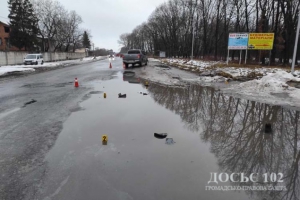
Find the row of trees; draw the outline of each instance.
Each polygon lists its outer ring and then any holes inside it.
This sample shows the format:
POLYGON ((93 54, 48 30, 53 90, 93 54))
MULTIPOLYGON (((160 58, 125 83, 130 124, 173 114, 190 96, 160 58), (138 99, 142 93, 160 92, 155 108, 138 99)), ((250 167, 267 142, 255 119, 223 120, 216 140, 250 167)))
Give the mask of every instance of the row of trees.
POLYGON ((113 50, 111 49, 100 48, 96 47, 95 50, 94 50, 90 52, 89 51, 89 55, 98 56, 105 56, 109 55, 113 53, 113 50))
MULTIPOLYGON (((195 41, 194 44, 194 56, 199 57, 204 57, 211 56, 216 59, 226 57, 227 53, 228 35, 231 32, 275 32, 274 48, 272 52, 272 62, 278 56, 283 62, 287 63, 292 54, 294 45, 297 22, 300 6, 299 0, 169 0, 168 2, 161 5, 154 11, 146 22, 138 26, 130 33, 125 33, 120 36, 119 43, 124 46, 130 48, 142 48, 149 52, 166 51, 168 56, 179 56, 188 57, 191 55, 192 37, 194 32, 195 41)), ((259 53, 264 56, 267 52, 263 51, 259 53)))
POLYGON ((35 50, 37 46, 40 46, 42 51, 48 52, 51 46, 53 51, 63 51, 67 52, 71 50, 74 52, 76 48, 90 48, 91 44, 90 40, 91 36, 89 31, 81 29, 79 26, 82 22, 82 18, 74 11, 68 11, 58 2, 54 0, 8 0, 10 14, 8 15, 10 22, 10 41, 12 45, 17 47, 20 49, 25 48, 25 50, 35 50))

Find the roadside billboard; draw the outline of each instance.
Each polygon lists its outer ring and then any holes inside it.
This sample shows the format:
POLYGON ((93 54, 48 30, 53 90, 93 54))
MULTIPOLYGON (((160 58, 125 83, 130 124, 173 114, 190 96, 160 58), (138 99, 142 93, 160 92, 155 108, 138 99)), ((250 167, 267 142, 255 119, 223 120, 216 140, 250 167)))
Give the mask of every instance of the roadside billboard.
POLYGON ((273 49, 274 33, 249 33, 248 49, 251 50, 271 50, 273 49))
POLYGON ((228 50, 243 50, 247 49, 248 45, 248 33, 230 33, 229 35, 228 46, 228 50))
POLYGON ((164 51, 160 51, 160 55, 158 55, 162 58, 165 58, 166 57, 166 53, 164 51))

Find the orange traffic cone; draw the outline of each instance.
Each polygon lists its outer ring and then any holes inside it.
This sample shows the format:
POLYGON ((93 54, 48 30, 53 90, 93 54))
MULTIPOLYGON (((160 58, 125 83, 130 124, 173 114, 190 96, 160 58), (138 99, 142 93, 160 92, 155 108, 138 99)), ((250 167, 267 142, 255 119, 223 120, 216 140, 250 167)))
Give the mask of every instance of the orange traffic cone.
POLYGON ((79 84, 77 78, 75 78, 74 86, 77 87, 79 87, 79 84))
POLYGON ((112 65, 110 61, 110 65, 109 68, 112 68, 112 65))

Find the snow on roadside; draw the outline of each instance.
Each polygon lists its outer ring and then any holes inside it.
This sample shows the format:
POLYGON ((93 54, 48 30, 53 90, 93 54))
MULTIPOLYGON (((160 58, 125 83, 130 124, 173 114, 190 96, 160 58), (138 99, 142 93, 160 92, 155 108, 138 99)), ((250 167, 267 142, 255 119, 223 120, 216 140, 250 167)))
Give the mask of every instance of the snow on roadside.
MULTIPOLYGON (((226 73, 233 77, 246 76, 253 72, 257 74, 262 74, 262 79, 258 80, 249 81, 239 84, 241 88, 246 87, 248 83, 250 88, 253 87, 253 84, 258 83, 258 87, 266 84, 270 87, 275 86, 273 85, 279 81, 282 84, 276 85, 278 87, 272 88, 268 88, 273 91, 275 88, 287 86, 286 82, 291 80, 296 81, 300 80, 299 78, 296 78, 292 75, 281 69, 267 68, 257 68, 253 69, 249 68, 224 67, 218 67, 211 70, 227 72, 226 73)), ((211 77, 209 76, 202 76, 195 78, 182 78, 183 81, 187 81, 203 83, 226 82, 227 78, 220 76, 216 75, 211 77)), ((203 67, 209 67, 219 62, 207 61, 189 61, 178 59, 168 59, 167 61, 171 63, 191 64, 203 67)), ((180 68, 188 70, 190 68, 180 68)), ((299 73, 300 76, 300 72, 296 71, 295 73, 299 73)), ((170 69, 176 69, 175 67, 170 69)), ((256 88, 254 91, 258 90, 256 88)))
POLYGON ((220 76, 215 76, 211 77, 207 76, 201 76, 203 77, 194 78, 190 79, 192 78, 182 78, 183 81, 188 82, 200 83, 206 85, 206 83, 218 83, 227 81, 228 79, 224 77, 220 76))
POLYGON ((272 104, 295 106, 300 107, 300 89, 288 86, 287 82, 291 81, 300 83, 300 78, 297 78, 283 70, 278 70, 274 73, 271 73, 263 77, 259 80, 254 80, 241 83, 232 86, 228 88, 223 88, 222 90, 223 92, 232 94, 234 96, 239 96, 251 100, 272 104))
POLYGON ((185 64, 198 67, 201 69, 204 69, 208 67, 212 67, 211 66, 219 63, 221 62, 215 61, 198 61, 192 60, 194 61, 190 61, 185 64))
POLYGON ((254 73, 258 75, 265 76, 271 73, 273 73, 277 71, 281 71, 281 69, 275 68, 257 68, 253 69, 249 68, 240 68, 230 67, 227 67, 223 68, 217 68, 217 70, 219 70, 229 74, 233 77, 240 77, 242 76, 247 77, 249 74, 254 73))
MULTIPOLYGON (((295 73, 296 77, 289 72, 290 69, 270 68, 258 67, 260 68, 248 68, 240 67, 242 68, 230 67, 219 67, 207 68, 196 73, 191 73, 189 72, 196 68, 186 65, 187 61, 175 59, 170 59, 167 64, 165 61, 164 64, 171 66, 171 62, 182 63, 177 67, 173 67, 169 70, 158 69, 158 67, 153 67, 154 70, 149 74, 148 71, 149 67, 145 72, 145 78, 150 78, 150 80, 169 85, 185 85, 191 83, 198 84, 205 86, 214 87, 226 94, 237 98, 241 98, 268 104, 287 106, 291 106, 300 108, 300 89, 290 86, 286 83, 290 81, 294 82, 298 82, 294 84, 300 86, 300 70, 296 70, 295 73), (233 77, 238 77, 237 81, 240 77, 256 78, 253 80, 244 82, 236 81, 228 82, 228 78, 218 75, 220 71, 229 74, 233 77), (205 70, 207 76, 199 76, 200 72, 205 70), (178 73, 179 80, 173 80, 177 73, 178 73), (191 74, 196 75, 193 77, 189 77, 184 74, 191 74)), ((201 61, 197 64, 200 65, 201 61)), ((205 63, 206 61, 201 62, 205 63)))
POLYGON ((1 66, 0 69, 11 68, 28 68, 28 69, 32 68, 47 67, 56 67, 62 65, 62 63, 58 62, 51 62, 47 63, 44 63, 42 66, 41 64, 37 65, 17 65, 5 66, 1 66))
MULTIPOLYGON (((173 59, 165 59, 161 61, 161 62, 165 64, 170 64, 170 65, 174 64, 176 65, 177 63, 178 68, 188 71, 207 74, 207 72, 213 72, 214 75, 218 75, 216 73, 217 71, 219 76, 222 72, 232 77, 233 78, 238 78, 245 77, 252 78, 256 77, 260 78, 267 75, 271 73, 274 73, 283 69, 275 68, 268 68, 264 67, 254 68, 241 67, 241 68, 234 67, 226 66, 219 67, 215 64, 225 64, 225 62, 221 61, 213 61, 193 60, 173 59)), ((300 71, 295 71, 295 75, 296 73, 300 78, 300 71)), ((290 69, 288 68, 285 70, 287 71, 290 69)), ((214 82, 213 79, 212 82, 214 82)), ((211 80, 206 80, 209 81, 211 80)))
MULTIPOLYGON (((143 77, 152 81, 167 85, 184 86, 190 84, 198 84, 205 86, 214 87, 226 94, 237 98, 241 98, 264 103, 276 105, 300 107, 300 90, 287 84, 290 81, 300 83, 300 78, 294 77, 291 73, 287 72, 283 69, 263 68, 252 69, 238 68, 228 68, 227 72, 237 76, 241 76, 253 72, 261 73, 263 75, 261 78, 249 81, 243 82, 236 81, 228 82, 228 79, 222 76, 199 76, 199 74, 191 73, 190 72, 173 67, 169 70, 161 69, 158 67, 148 67, 143 73, 142 77, 143 77)), ((295 73, 300 75, 300 71, 296 71, 295 73)))
POLYGON ((161 61, 158 59, 152 58, 148 58, 148 61, 159 62, 161 61))
POLYGON ((294 73, 296 76, 300 77, 300 70, 295 70, 294 73))
POLYGON ((279 70, 274 73, 271 73, 263 77, 259 80, 254 80, 245 82, 233 87, 232 89, 236 89, 240 93, 247 93, 245 94, 254 93, 258 93, 263 92, 261 93, 272 92, 285 92, 289 87, 287 84, 288 81, 300 82, 300 78, 297 78, 293 76, 293 75, 282 70, 279 70), (238 90, 241 89, 243 90, 238 90))
POLYGON ((31 68, 48 67, 55 67, 63 65, 70 64, 82 63, 94 60, 99 60, 107 57, 105 56, 100 56, 95 58, 93 57, 88 57, 80 59, 70 60, 66 60, 54 62, 45 62, 42 66, 41 64, 37 65, 16 65, 0 66, 2 68, 10 67, 17 68, 31 68))
POLYGON ((18 68, 14 67, 0 67, 0 76, 6 75, 7 73, 16 72, 34 72, 35 70, 36 69, 30 68, 26 68, 16 67, 18 68))
POLYGON ((94 60, 98 60, 106 58, 106 56, 100 56, 95 58, 93 57, 88 57, 81 59, 71 60, 67 60, 55 62, 47 62, 42 65, 41 64, 37 65, 14 65, 4 66, 0 66, 0 76, 6 75, 7 73, 12 72, 31 72, 35 71, 36 68, 49 68, 54 67, 65 66, 73 64, 77 64, 89 62, 94 60))
POLYGON ((206 69, 204 68, 211 67, 213 65, 220 63, 219 61, 209 61, 193 60, 194 61, 190 60, 190 61, 179 59, 167 59, 162 61, 163 62, 168 62, 174 64, 179 64, 186 67, 197 67, 201 69, 206 69))

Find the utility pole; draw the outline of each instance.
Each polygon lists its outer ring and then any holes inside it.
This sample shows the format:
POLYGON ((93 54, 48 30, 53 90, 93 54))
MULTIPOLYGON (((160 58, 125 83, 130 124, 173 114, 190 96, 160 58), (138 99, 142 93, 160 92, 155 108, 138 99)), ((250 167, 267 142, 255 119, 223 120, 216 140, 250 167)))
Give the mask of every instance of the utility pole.
POLYGON ((294 69, 296 60, 297 49, 298 43, 299 34, 300 24, 300 12, 298 15, 298 23, 296 35, 294 49, 294 51, 292 65, 291 73, 293 74, 294 73, 294 69))

